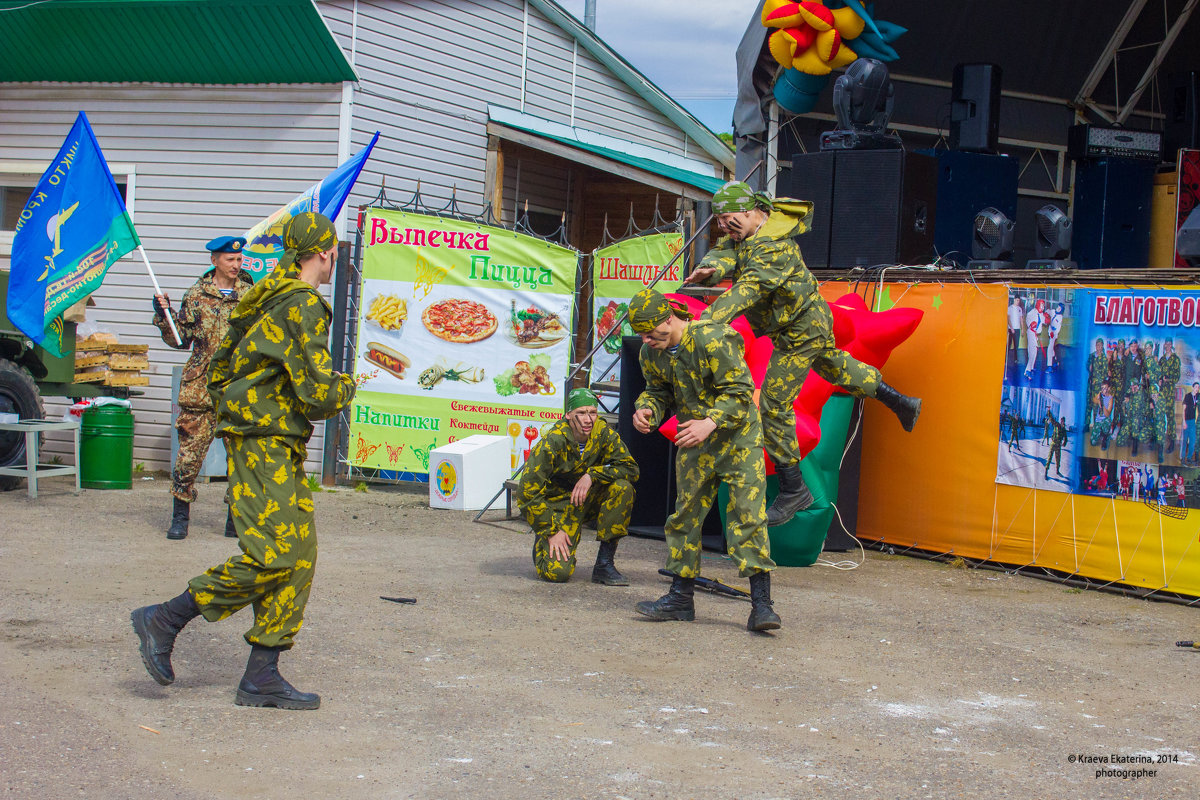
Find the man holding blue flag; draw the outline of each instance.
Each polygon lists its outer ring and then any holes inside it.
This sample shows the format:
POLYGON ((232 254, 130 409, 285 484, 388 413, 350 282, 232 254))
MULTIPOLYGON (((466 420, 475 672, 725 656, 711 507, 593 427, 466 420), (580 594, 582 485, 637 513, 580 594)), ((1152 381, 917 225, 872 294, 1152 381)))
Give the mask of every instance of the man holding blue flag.
MULTIPOLYGON (((177 400, 179 411, 175 424, 178 436, 178 450, 172 474, 173 511, 166 538, 179 541, 187 536, 190 517, 190 504, 196 500, 195 482, 214 437, 216 416, 208 386, 209 367, 213 355, 228 331, 230 316, 240 300, 253 286, 251 276, 242 267, 242 251, 246 239, 236 236, 219 236, 206 244, 212 265, 183 296, 178 313, 171 309, 168 295, 155 295, 154 306, 156 315, 153 321, 167 345, 177 349, 191 349, 192 353, 183 369, 177 400), (174 319, 174 329, 168 323, 168 315, 174 319), (173 334, 177 329, 181 337, 178 341, 173 334)), ((236 537, 232 514, 226 519, 225 536, 236 537)))
POLYGON ((7 305, 8 317, 26 336, 57 357, 63 353, 61 312, 98 289, 111 263, 141 245, 123 201, 84 112, 80 112, 64 143, 32 193, 17 222, 13 241, 7 305))

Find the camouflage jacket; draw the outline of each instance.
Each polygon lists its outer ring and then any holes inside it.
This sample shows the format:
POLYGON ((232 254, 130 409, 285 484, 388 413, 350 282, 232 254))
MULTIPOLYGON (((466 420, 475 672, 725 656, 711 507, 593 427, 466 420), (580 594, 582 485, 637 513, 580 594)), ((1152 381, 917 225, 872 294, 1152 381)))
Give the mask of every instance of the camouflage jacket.
POLYGON ((704 282, 711 286, 729 277, 733 282, 731 288, 715 300, 702 316, 726 324, 744 314, 755 334, 770 336, 778 347, 807 340, 808 319, 814 314, 826 318, 825 330, 832 329, 832 317, 827 303, 819 294, 817 281, 807 268, 794 238, 808 229, 807 217, 811 211, 811 204, 800 204, 800 209, 774 210, 756 233, 739 243, 723 236, 701 261, 699 268, 713 267, 716 271, 704 282))
POLYGON ((1173 351, 1170 356, 1164 356, 1159 359, 1160 371, 1160 388, 1164 397, 1174 398, 1176 388, 1182 378, 1181 365, 1181 358, 1173 351))
POLYGON ((163 314, 156 314, 153 321, 166 344, 176 349, 193 349, 183 369, 178 400, 180 407, 208 410, 213 407, 207 386, 210 361, 228 329, 230 315, 240 299, 253 285, 250 274, 244 270, 240 272, 233 293, 226 297, 217 287, 211 269, 199 278, 184 294, 178 312, 172 310, 171 314, 183 342, 178 345, 163 314))
POLYGON ((332 371, 332 358, 326 343, 332 310, 323 298, 307 283, 291 278, 281 280, 256 306, 234 311, 229 330, 212 360, 209 375, 209 389, 216 403, 218 435, 277 436, 308 440, 314 428, 309 421, 329 418, 348 406, 356 393, 353 376, 332 371))
POLYGON ((754 401, 754 389, 750 373, 744 360, 742 336, 727 325, 703 319, 688 323, 675 355, 643 345, 638 357, 647 386, 635 403, 635 408, 651 410, 653 426, 661 423, 673 408, 680 422, 707 417, 717 423, 717 430, 711 435, 744 447, 762 447, 761 421, 754 401))
POLYGON ((591 476, 595 485, 606 485, 620 479, 635 482, 639 476, 639 468, 615 430, 602 419, 597 419, 582 453, 566 418, 555 424, 535 446, 521 476, 519 505, 533 524, 535 532, 550 535, 562 528, 562 517, 566 509, 562 502, 585 472, 591 476))

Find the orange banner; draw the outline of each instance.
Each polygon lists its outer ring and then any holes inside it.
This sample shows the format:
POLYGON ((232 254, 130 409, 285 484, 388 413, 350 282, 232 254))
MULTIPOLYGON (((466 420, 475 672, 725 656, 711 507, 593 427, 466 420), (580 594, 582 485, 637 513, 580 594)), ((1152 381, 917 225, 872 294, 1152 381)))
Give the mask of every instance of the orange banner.
MULTIPOLYGON (((908 306, 926 312, 915 334, 895 351, 884 369, 885 380, 902 392, 924 398, 921 417, 914 432, 906 435, 893 415, 878 403, 866 403, 857 535, 863 539, 1023 567, 1043 567, 1072 576, 1200 597, 1200 510, 1178 519, 1155 511, 1142 503, 996 484, 996 466, 1009 289, 1005 284, 884 284, 863 289, 871 307, 908 306)), ((845 293, 845 283, 828 283, 821 290, 828 300, 845 293)))

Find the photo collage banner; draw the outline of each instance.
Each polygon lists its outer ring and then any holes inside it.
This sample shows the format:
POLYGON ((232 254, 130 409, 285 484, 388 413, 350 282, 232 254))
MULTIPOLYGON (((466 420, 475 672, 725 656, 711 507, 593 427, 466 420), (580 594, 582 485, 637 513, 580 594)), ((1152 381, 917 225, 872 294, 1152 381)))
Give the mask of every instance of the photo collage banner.
POLYGON ((1006 362, 999 427, 997 483, 1107 497, 1171 508, 1200 508, 1200 466, 1196 424, 1200 393, 1200 292, 1012 287, 1009 291, 1006 362))
POLYGON ((476 434, 509 437, 513 470, 522 464, 545 426, 561 418, 565 395, 564 382, 570 366, 578 252, 537 238, 461 220, 372 208, 366 211, 355 376, 360 386, 350 410, 350 462, 353 466, 427 474, 430 449, 476 434))

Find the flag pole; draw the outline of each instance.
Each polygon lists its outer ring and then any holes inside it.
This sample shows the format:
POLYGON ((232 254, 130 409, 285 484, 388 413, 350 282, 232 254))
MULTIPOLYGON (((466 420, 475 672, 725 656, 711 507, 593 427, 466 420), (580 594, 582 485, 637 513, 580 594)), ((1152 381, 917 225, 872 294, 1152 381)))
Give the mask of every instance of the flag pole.
MULTIPOLYGON (((137 248, 142 257, 154 289, 156 295, 161 295, 162 291, 158 283, 143 246, 139 243, 137 248)), ((183 346, 183 341, 174 323, 172 315, 169 308, 164 311, 164 315, 178 346, 183 346)))

